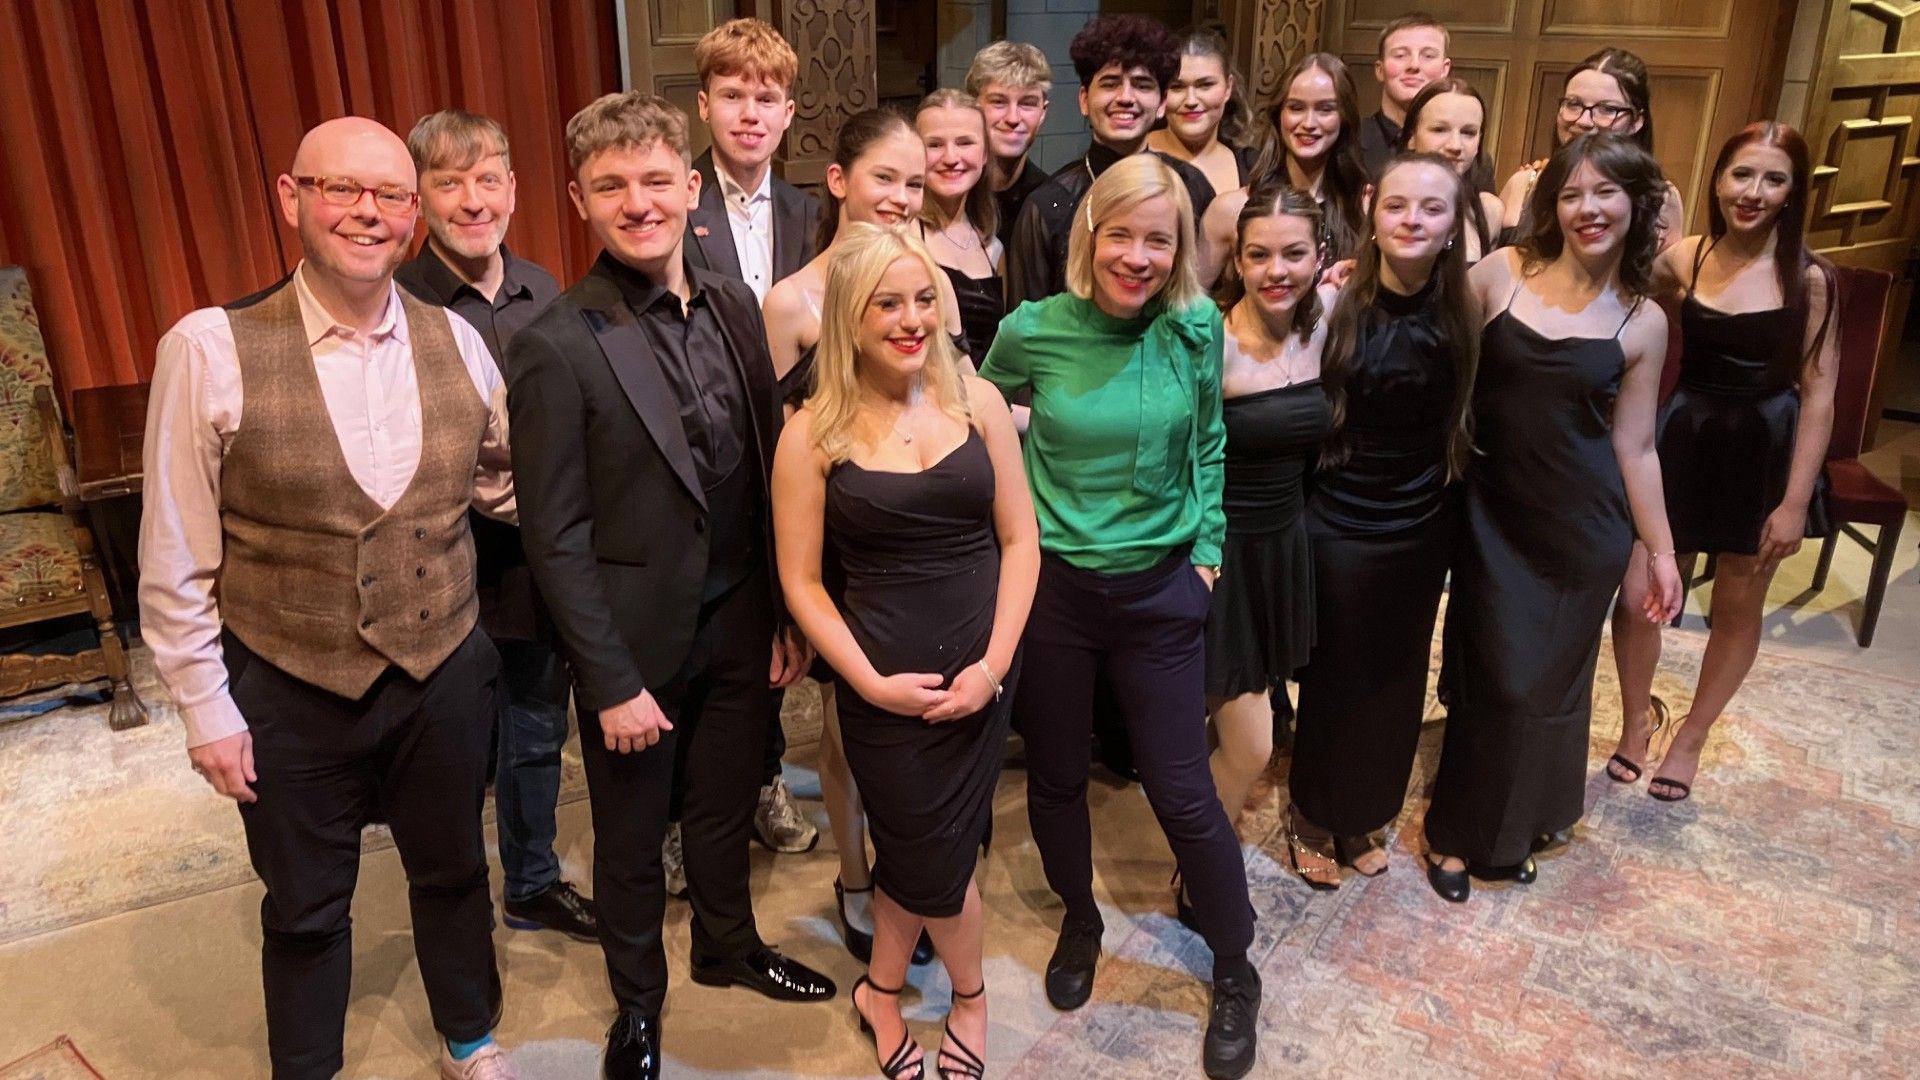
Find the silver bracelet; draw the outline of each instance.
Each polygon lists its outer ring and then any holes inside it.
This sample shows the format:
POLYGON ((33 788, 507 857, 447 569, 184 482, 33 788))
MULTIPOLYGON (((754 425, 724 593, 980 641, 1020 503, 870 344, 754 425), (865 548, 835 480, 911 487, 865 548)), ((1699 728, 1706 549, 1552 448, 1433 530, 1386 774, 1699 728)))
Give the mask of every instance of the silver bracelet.
POLYGON ((1002 696, 1003 688, 1002 684, 994 675, 985 658, 983 656, 978 662, 978 666, 988 680, 993 690, 995 700, 999 700, 1002 696))

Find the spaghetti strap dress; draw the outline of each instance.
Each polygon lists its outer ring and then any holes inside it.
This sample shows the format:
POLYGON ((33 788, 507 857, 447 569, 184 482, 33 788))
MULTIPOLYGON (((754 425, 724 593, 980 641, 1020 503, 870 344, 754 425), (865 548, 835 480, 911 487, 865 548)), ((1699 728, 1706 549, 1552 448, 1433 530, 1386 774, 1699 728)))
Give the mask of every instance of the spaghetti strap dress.
MULTIPOLYGON (((1799 385, 1803 355, 1802 324, 1787 307, 1737 313, 1722 312, 1702 302, 1690 286, 1680 308, 1683 349, 1679 382, 1660 413, 1657 442, 1670 524, 1677 552, 1756 554, 1762 524, 1785 497, 1800 409, 1799 385)), ((1824 472, 1808 505, 1804 536, 1821 538, 1832 532, 1824 472)), ((1702 243, 1693 270, 1695 285, 1709 245, 1702 243)))
MULTIPOLYGON (((933 466, 913 474, 868 470, 848 461, 835 466, 827 477, 826 531, 839 555, 845 579, 838 605, 850 631, 880 675, 931 671, 951 680, 984 657, 992 633, 998 592, 1000 551, 992 522, 995 475, 984 441, 970 425, 965 441, 933 466)), ((1019 659, 1001 681, 1007 692, 973 715, 942 723, 898 715, 867 702, 842 679, 837 693, 846 758, 865 804, 875 850, 874 879, 890 898, 915 915, 940 919, 958 914, 986 831, 1009 728, 1019 659)))
POLYGON ((1635 540, 1624 487, 1611 439, 1612 409, 1626 365, 1617 330, 1614 338, 1546 337, 1515 316, 1509 306, 1485 326, 1473 405, 1477 456, 1466 482, 1465 536, 1454 567, 1446 631, 1450 701, 1440 764, 1424 826, 1430 850, 1489 867, 1514 866, 1529 857, 1534 838, 1571 827, 1583 814, 1593 679, 1601 635, 1635 540))

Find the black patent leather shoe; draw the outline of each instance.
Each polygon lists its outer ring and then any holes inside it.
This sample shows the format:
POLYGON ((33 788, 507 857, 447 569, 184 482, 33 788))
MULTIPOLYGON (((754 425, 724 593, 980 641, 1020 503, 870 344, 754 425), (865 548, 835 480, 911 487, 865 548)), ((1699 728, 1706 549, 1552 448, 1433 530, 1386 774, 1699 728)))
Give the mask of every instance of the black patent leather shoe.
POLYGON ((592 901, 581 894, 565 880, 558 880, 545 889, 524 901, 507 900, 504 905, 506 926, 518 930, 553 930, 582 942, 597 942, 599 938, 597 913, 592 901))
POLYGON ((1538 877, 1537 866, 1530 855, 1520 863, 1503 866, 1488 866, 1470 863, 1467 872, 1473 877, 1485 881, 1509 881, 1519 884, 1532 884, 1538 877))
POLYGON ((1572 838, 1571 829, 1539 834, 1530 842, 1530 848, 1533 853, 1549 853, 1560 849, 1570 844, 1572 838))
POLYGON ((1238 1080, 1250 1072, 1255 1062, 1257 1047, 1257 1019, 1262 988, 1258 975, 1249 969, 1246 976, 1219 977, 1213 980, 1208 1022, 1203 1043, 1203 1065, 1206 1076, 1215 1080, 1238 1080))
POLYGON ((692 981, 708 986, 739 986, 754 990, 771 999, 782 1001, 807 1002, 831 999, 837 991, 834 983, 826 976, 765 946, 747 956, 735 959, 694 963, 691 970, 692 981))
POLYGON ((1449 870, 1444 868, 1444 857, 1437 858, 1429 851, 1421 856, 1426 864, 1427 879, 1434 892, 1444 900, 1453 903, 1462 903, 1469 899, 1471 892, 1471 882, 1468 870, 1449 870))
POLYGON ((661 1072, 661 1038, 660 1019, 656 1016, 641 1016, 623 1011, 615 1020, 608 1033, 601 1074, 604 1080, 657 1080, 661 1072))
POLYGON ((1103 925, 1096 922, 1080 922, 1069 918, 1063 922, 1056 948, 1046 968, 1044 982, 1048 1001, 1057 1009, 1064 1011, 1078 1009, 1090 998, 1100 946, 1103 925))
POLYGON ((846 894, 871 894, 874 888, 870 885, 864 890, 847 889, 837 877, 834 883, 837 911, 843 933, 843 941, 849 953, 863 964, 870 964, 873 944, 873 934, 852 926, 846 912, 846 894))
POLYGON ((910 963, 915 966, 923 966, 931 962, 936 956, 935 946, 928 932, 923 930, 910 957, 910 963))

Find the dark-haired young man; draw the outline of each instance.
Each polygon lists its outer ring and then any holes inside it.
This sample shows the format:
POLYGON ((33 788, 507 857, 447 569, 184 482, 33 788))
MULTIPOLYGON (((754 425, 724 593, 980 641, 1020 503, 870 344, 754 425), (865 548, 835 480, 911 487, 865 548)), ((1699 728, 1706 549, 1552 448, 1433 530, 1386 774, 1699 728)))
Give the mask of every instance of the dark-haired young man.
POLYGON ((1417 10, 1388 21, 1379 34, 1374 76, 1381 88, 1380 108, 1361 123, 1361 152, 1368 177, 1377 177, 1395 152, 1411 101, 1431 81, 1448 76, 1451 70, 1448 29, 1433 16, 1417 10))
MULTIPOLYGON (((1068 50, 1082 85, 1077 98, 1093 134, 1086 156, 1064 168, 1029 197, 1016 224, 1006 258, 1006 306, 1009 311, 1023 301, 1038 300, 1065 290, 1065 268, 1071 218, 1094 179, 1120 158, 1144 150, 1147 135, 1164 109, 1167 87, 1180 69, 1173 34, 1155 19, 1138 15, 1115 15, 1092 18, 1074 37, 1068 50)), ((1215 193, 1203 173, 1186 163, 1161 153, 1187 186, 1196 223, 1215 193)))

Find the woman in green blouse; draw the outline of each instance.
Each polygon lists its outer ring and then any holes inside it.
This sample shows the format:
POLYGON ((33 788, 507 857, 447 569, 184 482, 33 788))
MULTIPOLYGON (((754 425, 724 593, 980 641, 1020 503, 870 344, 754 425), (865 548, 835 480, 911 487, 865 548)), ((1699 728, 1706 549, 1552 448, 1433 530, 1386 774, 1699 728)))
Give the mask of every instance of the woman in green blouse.
POLYGON ((1091 185, 1074 218, 1066 273, 1069 292, 1022 304, 1004 320, 980 374, 1007 393, 1030 389, 1033 409, 1023 454, 1041 533, 1042 568, 1024 643, 1026 671, 1015 713, 1027 746, 1029 816, 1049 884, 1068 908, 1045 979, 1048 998, 1059 1009, 1076 1009, 1089 997, 1103 926, 1093 895, 1087 787, 1095 673, 1105 667, 1121 709, 1143 786, 1175 855, 1198 925, 1214 954, 1213 1001, 1204 1049, 1208 1076, 1239 1077, 1253 1066, 1260 981, 1245 956, 1252 939, 1252 913, 1238 841, 1210 777, 1205 722, 1203 633, 1225 533, 1221 315, 1201 292, 1193 267, 1193 217, 1186 191, 1171 167, 1142 153, 1116 163, 1091 185))

